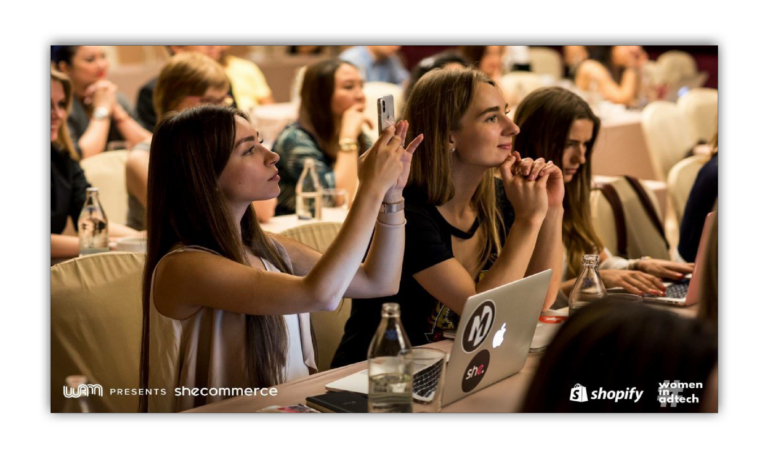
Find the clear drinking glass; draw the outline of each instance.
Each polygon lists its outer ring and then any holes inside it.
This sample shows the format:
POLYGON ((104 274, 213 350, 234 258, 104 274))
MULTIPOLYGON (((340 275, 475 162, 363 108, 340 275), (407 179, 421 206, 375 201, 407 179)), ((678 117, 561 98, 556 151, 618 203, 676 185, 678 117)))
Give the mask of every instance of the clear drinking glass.
POLYGON ((414 412, 421 413, 437 413, 441 411, 442 407, 442 399, 445 380, 446 362, 446 353, 438 349, 421 347, 412 348, 413 364, 413 378, 414 412))

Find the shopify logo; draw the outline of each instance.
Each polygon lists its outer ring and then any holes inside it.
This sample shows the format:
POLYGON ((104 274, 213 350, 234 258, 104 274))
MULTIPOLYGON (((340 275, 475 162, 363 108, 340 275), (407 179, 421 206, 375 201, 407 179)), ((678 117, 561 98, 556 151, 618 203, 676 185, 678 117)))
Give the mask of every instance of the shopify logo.
POLYGON ((636 387, 628 388, 624 390, 606 390, 601 387, 598 389, 592 391, 591 396, 587 391, 585 386, 577 383, 571 390, 569 399, 573 402, 586 402, 589 400, 611 400, 617 403, 622 400, 632 400, 636 403, 641 399, 643 392, 636 389, 636 387))

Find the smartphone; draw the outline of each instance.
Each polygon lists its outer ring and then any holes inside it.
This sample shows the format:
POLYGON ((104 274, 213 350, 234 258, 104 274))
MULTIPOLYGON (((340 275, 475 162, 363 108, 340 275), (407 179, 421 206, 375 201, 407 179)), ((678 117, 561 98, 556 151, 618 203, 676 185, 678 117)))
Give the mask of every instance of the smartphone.
POLYGON ((393 95, 387 95, 382 97, 378 98, 377 102, 378 122, 378 131, 380 135, 383 130, 395 124, 395 114, 394 99, 393 95))

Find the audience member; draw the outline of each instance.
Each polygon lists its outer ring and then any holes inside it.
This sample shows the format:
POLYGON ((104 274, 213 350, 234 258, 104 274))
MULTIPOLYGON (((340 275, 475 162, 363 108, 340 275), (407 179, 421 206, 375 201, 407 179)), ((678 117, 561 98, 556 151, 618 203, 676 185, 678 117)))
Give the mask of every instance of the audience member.
POLYGON ((231 84, 231 89, 238 108, 247 112, 255 106, 271 104, 275 103, 274 97, 263 73, 256 64, 248 60, 233 56, 226 53, 230 46, 217 46, 222 49, 219 58, 219 62, 224 68, 231 84))
POLYGON ((365 81, 370 82, 386 82, 399 85, 405 85, 409 75, 399 58, 397 54, 401 46, 356 46, 343 51, 339 56, 340 59, 351 63, 361 72, 365 81))
POLYGON ((718 212, 715 208, 711 229, 712 231, 709 235, 709 242, 706 247, 703 264, 699 265, 703 270, 702 279, 700 283, 701 288, 699 298, 699 305, 698 318, 708 323, 717 331, 718 329, 718 225, 718 212))
POLYGON ((641 70, 647 59, 647 55, 641 46, 598 46, 588 47, 589 59, 576 64, 574 75, 574 80, 577 87, 584 91, 596 91, 605 99, 614 103, 629 105, 635 103, 640 86, 641 70))
POLYGON ((498 85, 504 72, 503 65, 503 60, 506 50, 505 46, 459 46, 458 50, 469 62, 469 63, 488 76, 498 85))
POLYGON ((718 136, 717 131, 711 141, 712 149, 711 157, 698 173, 688 198, 681 223, 678 248, 678 252, 684 260, 691 261, 695 259, 705 220, 708 213, 712 211, 717 202, 718 194, 718 136))

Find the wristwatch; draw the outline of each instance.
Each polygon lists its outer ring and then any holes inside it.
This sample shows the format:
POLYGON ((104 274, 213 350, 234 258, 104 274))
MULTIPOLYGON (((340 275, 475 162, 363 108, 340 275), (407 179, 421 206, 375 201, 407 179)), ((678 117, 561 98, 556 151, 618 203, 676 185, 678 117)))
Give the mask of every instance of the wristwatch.
POLYGON ((339 142, 340 152, 358 152, 359 148, 357 140, 353 139, 341 139, 339 142))
POLYGON ((629 261, 629 265, 628 269, 631 270, 638 270, 638 268, 640 261, 653 259, 649 256, 642 256, 641 258, 632 260, 629 261))
POLYGON ((402 198, 400 201, 393 203, 382 203, 379 213, 394 213, 399 211, 404 210, 404 201, 402 198))
POLYGON ((99 106, 94 109, 92 117, 93 120, 102 120, 110 117, 109 109, 105 107, 101 106, 99 106))

